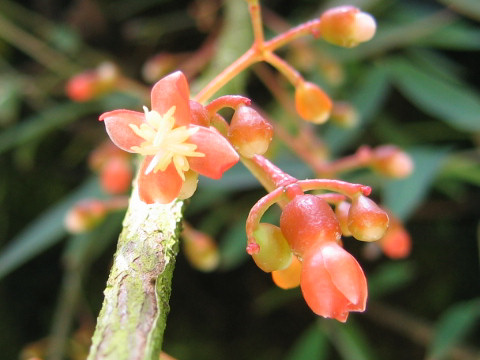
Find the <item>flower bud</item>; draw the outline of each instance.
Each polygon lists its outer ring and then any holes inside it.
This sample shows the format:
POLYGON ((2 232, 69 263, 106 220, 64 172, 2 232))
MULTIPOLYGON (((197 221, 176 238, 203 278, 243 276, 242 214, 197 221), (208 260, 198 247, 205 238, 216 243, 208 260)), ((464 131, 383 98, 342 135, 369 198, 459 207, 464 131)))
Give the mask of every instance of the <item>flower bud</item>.
POLYGON ((286 268, 282 270, 272 271, 272 279, 277 286, 283 289, 290 289, 300 286, 300 281, 302 268, 302 264, 295 255, 293 256, 290 265, 286 268))
POLYGON ((114 157, 109 160, 106 163, 102 168, 100 174, 100 179, 101 185, 104 191, 110 194, 120 194, 126 192, 130 187, 132 180, 133 175, 131 167, 129 161, 124 157, 114 157))
POLYGON ((410 156, 405 152, 393 145, 385 145, 375 148, 372 152, 372 158, 371 165, 373 169, 386 176, 397 178, 404 178, 408 176, 413 172, 414 164, 410 156))
POLYGON ((103 63, 95 69, 83 72, 72 77, 66 84, 66 94, 72 101, 82 102, 90 100, 98 96, 112 91, 119 76, 117 68, 112 63, 103 63))
POLYGON ((294 253, 302 257, 305 252, 317 244, 329 241, 339 241, 341 234, 341 229, 338 221, 332 209, 326 201, 315 195, 306 194, 297 196, 284 207, 280 219, 280 227, 283 234, 287 240, 294 253))
POLYGON ((310 308, 318 315, 329 318, 334 318, 342 322, 346 321, 350 311, 364 311, 366 306, 367 292, 367 285, 365 276, 360 266, 353 256, 346 251, 340 246, 334 242, 325 242, 311 249, 305 254, 302 269, 300 286, 305 300, 310 308))
POLYGON ((385 255, 393 259, 399 259, 407 257, 410 254, 412 245, 411 238, 408 232, 404 227, 400 220, 398 219, 390 213, 389 216, 390 220, 390 224, 385 234, 378 242, 379 245, 385 255))
POLYGON ((349 212, 348 219, 348 228, 357 240, 366 241, 375 241, 380 239, 384 235, 389 223, 389 218, 386 212, 379 207, 376 203, 367 197, 360 195, 353 199, 349 212))
POLYGON ((305 120, 316 124, 320 124, 326 122, 330 115, 332 108, 332 101, 326 93, 316 85, 310 82, 303 81, 295 88, 295 104, 297 113, 305 120))
POLYGON ((279 227, 268 223, 260 223, 258 227, 254 232, 255 241, 259 245, 260 249, 258 252, 252 255, 254 261, 259 268, 266 272, 271 272, 275 270, 281 270, 287 268, 290 264, 292 260, 292 253, 288 243, 284 237, 279 227))
POLYGON ((228 138, 232 144, 238 151, 243 156, 250 158, 257 154, 260 155, 264 154, 267 150, 273 136, 273 126, 261 116, 257 111, 250 107, 246 106, 239 106, 236 110, 231 121, 228 133, 228 138))
POLYGON ((376 29, 376 24, 375 20, 370 14, 360 11, 359 9, 352 6, 341 6, 325 11, 320 18, 320 31, 322 36, 326 41, 339 46, 348 47, 352 47, 369 40, 374 36, 376 29))
POLYGON ((95 199, 87 199, 79 202, 70 209, 66 215, 65 220, 65 226, 68 231, 72 233, 82 233, 93 229, 105 218, 108 209, 103 201, 95 199))
POLYGON ((184 229, 182 233, 184 253, 187 259, 192 266, 198 270, 206 272, 212 271, 218 267, 220 257, 219 256, 219 252, 215 241, 208 235, 200 231, 194 229, 187 225, 184 225, 184 229))
POLYGON ((350 208, 350 203, 346 201, 341 201, 335 208, 335 214, 340 225, 342 233, 342 235, 347 236, 352 236, 351 232, 348 227, 348 216, 350 208))

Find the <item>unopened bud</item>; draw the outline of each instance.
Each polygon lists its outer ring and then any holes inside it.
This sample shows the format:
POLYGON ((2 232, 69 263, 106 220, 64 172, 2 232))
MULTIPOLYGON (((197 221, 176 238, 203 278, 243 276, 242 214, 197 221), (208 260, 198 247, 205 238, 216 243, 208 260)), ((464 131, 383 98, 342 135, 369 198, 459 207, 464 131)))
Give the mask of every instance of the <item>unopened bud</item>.
POLYGON ((393 259, 399 259, 407 257, 411 251, 412 243, 410 235, 403 225, 401 221, 391 214, 389 214, 390 220, 390 224, 384 236, 380 239, 378 243, 384 254, 389 257, 393 259))
POLYGON ((374 36, 376 29, 376 24, 375 20, 370 14, 360 11, 359 9, 352 6, 341 6, 326 11, 321 15, 320 20, 321 20, 320 27, 321 34, 324 39, 329 42, 336 45, 346 47, 352 47, 369 40, 374 36))
POLYGON ((297 196, 284 207, 280 219, 280 225, 282 232, 289 243, 294 253, 301 257, 306 251, 317 244, 329 241, 337 242, 341 236, 341 230, 337 219, 331 207, 326 201, 315 195, 306 194, 297 196))
POLYGON ((254 232, 255 241, 259 246, 259 251, 252 255, 252 257, 258 267, 266 272, 270 272, 287 268, 290 264, 292 260, 292 253, 288 243, 284 237, 279 227, 268 223, 260 223, 258 227, 254 232))
POLYGON ((277 286, 283 289, 291 289, 299 286, 301 277, 302 268, 302 264, 295 255, 293 256, 290 265, 286 269, 274 271, 272 273, 272 279, 277 286))
POLYGON ((217 246, 214 240, 208 235, 200 231, 194 229, 187 225, 185 225, 182 234, 185 255, 190 264, 198 270, 207 272, 215 270, 219 263, 219 254, 217 246))
POLYGON ((239 106, 236 110, 232 118, 228 132, 228 138, 232 144, 242 156, 249 158, 253 157, 255 155, 261 155, 266 152, 273 136, 273 126, 266 120, 255 110, 248 106, 239 106))
POLYGON ((386 212, 379 207, 376 203, 367 197, 362 195, 359 195, 354 198, 350 207, 348 219, 348 228, 356 239, 369 242, 379 240, 384 235, 389 223, 389 218, 386 212))
POLYGON ((297 113, 305 120, 317 124, 325 123, 331 114, 332 106, 332 101, 326 93, 316 85, 310 82, 302 82, 295 88, 295 104, 297 113))
POLYGON ((375 148, 372 152, 372 160, 371 165, 373 169, 386 176, 397 178, 404 178, 408 176, 412 173, 414 166, 412 158, 405 152, 393 145, 386 145, 375 148))
POLYGON ((79 202, 70 209, 65 218, 65 226, 68 231, 72 233, 82 233, 93 229, 105 218, 108 209, 103 201, 95 199, 87 199, 79 202))
POLYGON ((109 194, 120 194, 126 192, 130 187, 132 180, 133 175, 132 173, 132 169, 129 162, 127 158, 121 157, 112 157, 102 168, 100 174, 100 180, 103 190, 109 194))
POLYGON ((66 91, 67 96, 74 101, 81 102, 87 101, 104 94, 112 91, 118 78, 118 70, 112 63, 103 63, 95 69, 78 74, 73 77, 67 82, 66 91))

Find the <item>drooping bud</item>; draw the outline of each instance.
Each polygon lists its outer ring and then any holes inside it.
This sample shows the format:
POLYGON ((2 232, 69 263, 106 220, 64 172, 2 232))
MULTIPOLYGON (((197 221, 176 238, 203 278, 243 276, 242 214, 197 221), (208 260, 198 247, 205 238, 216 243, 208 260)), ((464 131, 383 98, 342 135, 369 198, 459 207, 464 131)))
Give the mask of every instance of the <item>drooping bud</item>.
POLYGON ((326 201, 315 195, 306 194, 297 196, 284 207, 280 219, 280 227, 292 250, 301 257, 309 249, 317 244, 329 241, 338 242, 341 236, 341 229, 338 221, 332 209, 326 201))
POLYGON ((297 113, 305 120, 317 124, 325 123, 330 116, 333 104, 329 96, 321 89, 316 85, 310 82, 303 81, 295 88, 295 104, 297 113))
POLYGON ((182 235, 185 255, 190 264, 195 268, 201 271, 208 272, 216 269, 220 260, 218 248, 214 240, 207 234, 194 229, 188 225, 184 224, 184 228, 182 235))
POLYGON ((386 232, 384 236, 378 241, 378 244, 382 250, 385 255, 393 259, 399 259, 407 257, 411 251, 412 243, 410 235, 403 225, 401 221, 393 215, 394 214, 389 213, 390 223, 389 227, 386 232))
POLYGON ((236 110, 231 121, 228 133, 228 137, 233 146, 236 148, 241 155, 250 158, 256 155, 261 155, 266 152, 273 136, 273 126, 266 120, 255 110, 248 106, 239 106, 236 110))
POLYGON ((120 194, 126 192, 130 187, 132 180, 133 175, 131 166, 127 158, 123 157, 113 157, 107 161, 101 169, 100 174, 100 180, 102 188, 105 192, 115 195, 116 194, 120 194))
POLYGON ((327 242, 318 245, 307 252, 304 257, 301 278, 301 289, 305 300, 310 308, 318 315, 329 318, 334 318, 341 322, 346 321, 350 311, 364 311, 366 306, 366 302, 368 290, 365 276, 360 266, 353 256, 346 251, 340 246, 334 242, 327 242))
POLYGON ((292 253, 288 243, 284 237, 279 227, 268 223, 260 223, 258 227, 254 232, 255 241, 259 245, 260 250, 252 255, 254 261, 259 268, 266 272, 270 272, 287 268, 290 264, 292 260, 292 253))
POLYGON ((347 236, 352 236, 351 232, 348 227, 348 216, 350 208, 350 203, 346 201, 341 201, 335 208, 335 214, 340 225, 342 233, 342 235, 347 236))
POLYGON ((341 6, 326 11, 321 16, 320 31, 322 36, 326 41, 339 46, 348 47, 352 47, 369 40, 374 36, 376 29, 376 24, 375 20, 370 14, 360 11, 359 9, 352 6, 341 6))
POLYGON ((75 234, 82 233, 93 229, 105 218, 108 209, 103 201, 95 199, 87 199, 79 202, 70 209, 66 215, 65 220, 65 226, 68 231, 75 234))
POLYGON ((283 289, 291 289, 300 286, 301 273, 302 269, 302 264, 295 255, 293 256, 290 265, 286 268, 282 270, 272 271, 272 279, 277 286, 283 289))
POLYGON ((357 240, 366 241, 375 241, 380 239, 384 235, 389 223, 389 218, 386 212, 379 207, 376 203, 367 197, 362 195, 357 195, 352 201, 348 217, 348 228, 357 240))
POLYGON ((375 148, 372 152, 372 160, 371 165, 373 169, 386 176, 397 178, 404 178, 408 176, 412 173, 414 166, 412 158, 405 152, 393 145, 386 145, 375 148))
POLYGON ((72 77, 66 84, 66 93, 68 97, 74 101, 81 102, 87 101, 104 94, 113 90, 119 75, 116 67, 110 63, 103 63, 95 69, 83 72, 72 77))

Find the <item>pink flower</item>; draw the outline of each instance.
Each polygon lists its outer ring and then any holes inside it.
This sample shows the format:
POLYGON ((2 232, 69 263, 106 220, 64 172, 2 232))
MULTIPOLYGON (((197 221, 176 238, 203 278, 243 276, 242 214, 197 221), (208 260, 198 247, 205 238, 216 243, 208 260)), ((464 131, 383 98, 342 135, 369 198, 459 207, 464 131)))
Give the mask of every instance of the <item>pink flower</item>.
POLYGON ((143 160, 138 178, 138 189, 141 200, 147 203, 168 203, 180 196, 184 198, 191 196, 196 187, 197 180, 197 173, 214 179, 218 179, 239 160, 239 156, 227 140, 215 129, 197 125, 192 122, 192 116, 190 106, 188 81, 182 72, 175 72, 163 78, 154 85, 151 94, 151 112, 144 106, 144 113, 122 109, 108 112, 101 115, 99 119, 104 121, 107 132, 113 142, 120 148, 128 152, 133 152, 146 156, 143 160))
POLYGON ((301 278, 301 289, 305 300, 310 308, 317 314, 324 317, 337 319, 338 321, 345 322, 350 311, 364 311, 366 306, 367 292, 367 284, 363 271, 355 258, 351 255, 335 242, 329 242, 323 243, 307 252, 304 257, 301 278))

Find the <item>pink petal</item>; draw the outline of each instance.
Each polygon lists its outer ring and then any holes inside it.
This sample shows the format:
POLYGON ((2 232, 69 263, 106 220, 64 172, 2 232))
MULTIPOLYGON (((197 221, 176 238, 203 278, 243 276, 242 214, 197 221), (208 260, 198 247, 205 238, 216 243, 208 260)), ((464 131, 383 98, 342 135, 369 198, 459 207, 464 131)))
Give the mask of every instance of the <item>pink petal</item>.
POLYGON ((139 112, 121 109, 123 110, 115 110, 102 114, 99 119, 104 121, 108 135, 114 144, 123 150, 129 152, 133 152, 131 149, 132 146, 139 146, 145 140, 135 134, 129 125, 132 124, 139 126, 144 122, 145 117, 143 113, 139 112))
POLYGON ((336 243, 333 242, 324 244, 321 251, 323 256, 325 268, 330 275, 332 282, 336 287, 346 298, 352 304, 348 306, 348 310, 362 311, 365 310, 367 294, 367 283, 363 271, 355 258, 336 243))
POLYGON ((178 71, 163 78, 156 83, 152 89, 151 94, 151 103, 152 109, 163 115, 173 106, 177 107, 174 115, 177 126, 187 125, 190 124, 191 116, 189 102, 189 86, 185 76, 182 72, 178 71))
POLYGON ((191 157, 188 159, 191 168, 200 174, 215 179, 219 179, 223 174, 226 171, 238 162, 239 156, 231 145, 218 131, 213 128, 198 127, 198 131, 189 138, 189 142, 196 144, 198 148, 194 151, 205 154, 205 157, 191 157))
POLYGON ((156 203, 167 204, 174 200, 178 195, 182 186, 183 182, 177 172, 172 162, 165 171, 150 172, 146 176, 145 171, 153 157, 151 156, 146 156, 142 163, 138 178, 138 186, 139 196, 141 200, 148 204, 156 203))

